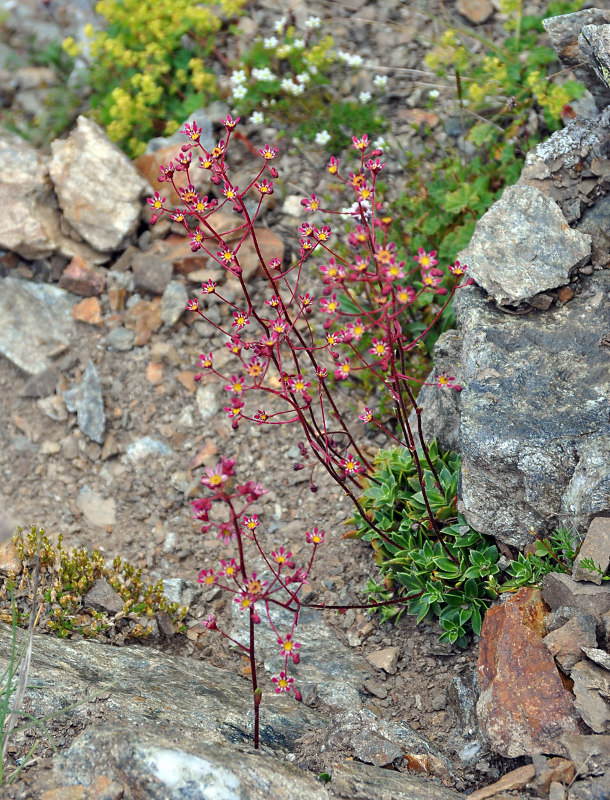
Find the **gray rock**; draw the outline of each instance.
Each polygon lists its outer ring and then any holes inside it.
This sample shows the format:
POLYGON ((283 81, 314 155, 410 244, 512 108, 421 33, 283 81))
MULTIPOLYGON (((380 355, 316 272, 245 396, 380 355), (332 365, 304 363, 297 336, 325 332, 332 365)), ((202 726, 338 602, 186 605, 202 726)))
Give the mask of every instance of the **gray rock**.
POLYGON ((81 382, 79 386, 64 392, 63 397, 66 406, 70 412, 76 412, 78 425, 82 432, 92 440, 100 444, 104 443, 104 435, 106 420, 103 397, 99 377, 93 361, 89 360, 81 382))
POLYGON ((163 578, 163 594, 170 603, 177 603, 180 607, 184 606, 189 607, 198 601, 202 594, 202 590, 201 585, 178 578, 163 578))
POLYGON ((579 552, 575 560, 572 576, 577 581, 588 581, 602 585, 602 574, 580 567, 582 559, 589 559, 601 569, 602 573, 606 572, 610 563, 610 518, 597 517, 592 520, 585 538, 581 545, 579 552))
POLYGON ((200 385, 197 390, 196 397, 197 406, 203 421, 207 421, 217 414, 220 408, 221 404, 219 396, 218 386, 211 384, 206 385, 200 385))
MULTIPOLYGON (((299 615, 299 625, 294 634, 294 640, 300 642, 300 661, 297 665, 289 664, 289 674, 295 678, 295 685, 312 683, 319 698, 332 708, 359 708, 361 704, 360 690, 365 679, 369 677, 370 671, 363 658, 341 642, 331 627, 327 625, 319 611, 303 608, 299 615)), ((277 637, 265 619, 256 629, 256 646, 268 675, 277 675, 284 667, 284 658, 277 643, 277 637)), ((248 641, 248 616, 233 602, 233 624, 231 636, 245 645, 248 641)), ((271 618, 281 636, 291 631, 293 614, 280 607, 270 606, 271 618)))
POLYGON ((484 753, 489 750, 486 738, 479 724, 476 711, 476 706, 479 694, 476 671, 463 675, 453 676, 446 689, 446 700, 448 709, 453 713, 457 722, 449 742, 460 760, 466 766, 470 766, 479 761, 484 753))
POLYGON ((367 800, 390 797, 394 800, 458 800, 463 796, 439 784, 410 773, 384 770, 365 764, 361 764, 356 761, 347 761, 342 763, 333 765, 331 781, 328 785, 333 797, 349 800, 367 800))
POLYGON ((111 615, 115 615, 121 612, 125 605, 123 600, 120 596, 106 580, 102 579, 98 579, 94 583, 90 590, 83 596, 83 609, 92 608, 99 611, 106 612, 111 615))
POLYGON ((342 713, 336 715, 324 736, 324 748, 347 748, 359 760, 379 766, 387 765, 404 758, 403 766, 408 765, 409 759, 420 760, 421 769, 425 764, 431 773, 444 777, 451 775, 451 766, 448 760, 429 743, 426 739, 404 723, 378 719, 372 712, 366 709, 357 710, 347 709, 342 713))
POLYGON ((116 508, 115 500, 112 498, 104 498, 99 494, 90 489, 88 486, 84 486, 78 494, 76 501, 76 505, 84 515, 88 523, 94 526, 103 528, 114 525, 115 520, 116 508))
POLYGON ((602 615, 610 610, 610 588, 607 583, 600 586, 591 583, 577 582, 570 576, 563 573, 551 572, 543 577, 543 598, 553 611, 563 606, 569 606, 577 609, 583 613, 601 619, 602 615))
POLYGON ((590 615, 577 613, 562 626, 549 633, 542 639, 564 673, 569 675, 575 664, 583 659, 581 647, 595 648, 597 644, 596 633, 596 618, 590 615))
MULTIPOLYGON (((453 389, 440 388, 436 383, 440 373, 445 373, 455 378, 458 384, 462 384, 462 374, 460 365, 461 351, 461 333, 456 330, 448 330, 441 335, 434 346, 434 368, 427 378, 426 383, 421 389, 417 398, 418 405, 422 408, 421 420, 424 437, 427 442, 437 438, 441 452, 450 451, 459 452, 459 431, 460 419, 459 406, 460 392, 453 389)), ((409 418, 413 431, 417 431, 417 422, 415 412, 412 412, 409 418)))
POLYGON ((166 287, 162 297, 161 306, 161 318, 165 325, 172 326, 178 322, 184 313, 186 304, 188 300, 188 293, 184 285, 178 281, 171 281, 166 287))
POLYGON ((505 189, 500 199, 478 221, 469 246, 458 255, 460 262, 468 264, 468 274, 502 305, 517 305, 539 293, 566 284, 572 271, 583 265, 591 255, 591 236, 570 229, 557 203, 532 186, 512 186, 505 189))
POLYGON ((66 350, 76 336, 75 324, 71 314, 72 307, 78 298, 70 293, 56 287, 45 284, 37 284, 11 277, 0 279, 0 353, 25 372, 34 375, 51 366, 50 358, 66 350))
POLYGON ((113 329, 109 332, 104 341, 107 348, 121 352, 126 352, 133 349, 135 338, 135 331, 121 326, 113 329))
POLYGON ((34 398, 46 398, 54 394, 59 374, 58 370, 51 368, 42 370, 29 378, 20 393, 21 397, 34 398))
POLYGON ((610 102, 610 93, 605 83, 599 79, 591 64, 587 60, 580 48, 579 35, 585 25, 599 25, 610 22, 610 11, 599 8, 590 8, 573 13, 552 17, 542 21, 546 31, 563 67, 573 70, 577 79, 583 82, 595 97, 599 109, 604 109, 610 102))
MULTIPOLYGON (((141 646, 114 648, 88 641, 59 640, 55 637, 35 634, 28 697, 33 714, 39 717, 64 708, 74 701, 103 692, 107 698, 97 704, 96 712, 104 725, 123 724, 133 731, 148 729, 159 734, 179 732, 181 747, 232 743, 251 745, 253 719, 251 689, 248 681, 200 660, 183 659, 141 646)), ((265 684, 261 718, 261 744, 279 750, 290 750, 305 732, 325 728, 328 720, 284 694, 276 695, 269 684, 265 684)), ((11 630, 7 625, 0 628, 0 668, 5 669, 10 655, 11 630)), ((88 722, 91 712, 85 704, 73 709, 74 720, 88 722)))
POLYGON ((85 241, 98 251, 110 251, 118 249, 128 236, 135 231, 140 218, 141 208, 140 200, 144 194, 152 190, 125 154, 109 140, 100 126, 83 116, 79 116, 76 127, 66 139, 56 140, 51 144, 52 155, 49 165, 49 171, 64 217, 85 241))
POLYGON ((0 209, 0 247, 16 252, 26 259, 44 258, 52 254, 59 247, 59 214, 53 206, 53 195, 45 157, 18 135, 3 131, 0 134, 0 159, 11 168, 4 170, 0 182, 0 193, 3 199, 0 209))
POLYGON ((588 647, 582 646, 582 650, 588 658, 610 672, 610 654, 604 650, 594 647, 588 647))
POLYGON ((574 682, 573 690, 575 698, 574 705, 584 722, 596 733, 610 733, 610 706, 605 698, 610 698, 610 672, 602 667, 585 660, 580 662, 574 666, 571 672, 571 677, 574 682))
POLYGON ((460 394, 460 447, 462 458, 462 501, 467 522, 475 529, 520 548, 530 541, 528 528, 544 534, 554 527, 561 515, 569 514, 577 531, 587 527, 592 517, 610 508, 610 375, 607 352, 599 344, 601 331, 610 330, 610 273, 606 271, 582 278, 584 291, 565 306, 543 314, 508 316, 489 304, 480 289, 469 287, 460 291, 453 302, 462 344, 460 362, 465 388, 460 394))
POLYGON ((161 441, 149 436, 144 436, 135 441, 126 448, 126 456, 128 460, 135 464, 144 459, 157 458, 172 455, 172 451, 166 444, 161 441))
POLYGON ((597 200, 594 205, 586 209, 575 227, 580 231, 592 236, 592 263, 599 266, 607 266, 610 261, 610 232, 608 228, 608 220, 610 216, 610 195, 597 200))
POLYGON ((163 295, 172 278, 173 270, 173 266, 171 260, 155 255, 144 252, 135 254, 132 261, 132 269, 134 276, 136 289, 145 291, 159 295, 163 295))
POLYGON ((103 775, 131 789, 130 796, 141 796, 151 800, 254 800, 268 800, 272 798, 305 797, 312 800, 327 800, 329 795, 324 786, 311 775, 284 761, 249 748, 218 744, 213 745, 205 740, 205 730, 199 730, 199 741, 185 742, 181 731, 164 730, 161 735, 150 730, 131 730, 125 726, 88 728, 54 764, 55 775, 65 783, 83 786, 91 785, 98 776, 103 775))
POLYGON ((578 44, 581 51, 584 55, 601 83, 610 89, 610 25, 606 24, 599 25, 591 24, 586 24, 582 29, 578 37, 578 44))

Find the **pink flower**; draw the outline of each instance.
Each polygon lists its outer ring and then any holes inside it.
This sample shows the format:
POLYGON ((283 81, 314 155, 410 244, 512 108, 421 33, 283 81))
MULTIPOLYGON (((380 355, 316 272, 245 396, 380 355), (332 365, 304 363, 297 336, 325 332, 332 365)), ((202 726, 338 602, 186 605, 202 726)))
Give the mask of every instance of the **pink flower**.
POLYGON ((426 252, 423 247, 419 247, 417 255, 413 257, 416 262, 419 263, 421 268, 425 271, 432 267, 437 265, 438 261, 435 257, 437 251, 434 250, 429 252, 426 252))
POLYGON ((351 368, 350 361, 347 356, 344 360, 338 363, 334 371, 334 375, 337 380, 345 380, 349 377, 351 368))
POLYGON ((230 476, 223 471, 222 463, 218 463, 214 468, 207 467, 206 470, 207 475, 202 477, 200 481, 201 484, 213 489, 222 489, 222 488, 230 476))
POLYGON ((438 375, 437 381, 437 385, 441 388, 449 388, 453 389, 460 392, 463 388, 462 386, 456 383, 456 377, 450 376, 443 372, 438 375))
POLYGON ((233 313, 234 320, 232 324, 233 327, 237 327, 238 330, 241 330, 249 324, 249 318, 245 312, 241 311, 237 311, 233 313))
POLYGON ((366 424, 372 421, 373 417, 373 412, 367 407, 366 406, 363 413, 359 415, 359 419, 365 424, 366 424))
POLYGON ((293 568, 295 563, 290 560, 293 553, 285 551, 283 546, 276 551, 272 551, 271 555, 276 562, 280 567, 284 566, 288 568, 293 568))
POLYGON ((314 211, 318 210, 320 206, 320 202, 314 192, 310 197, 301 199, 301 203, 307 211, 314 211))
POLYGON ((366 133, 359 138, 353 135, 352 139, 354 148, 361 152, 365 151, 369 144, 368 136, 366 133))
POLYGON ((283 691, 290 692, 291 686, 295 678, 291 677, 288 677, 285 672, 280 672, 279 677, 273 677, 272 680, 276 685, 275 692, 279 694, 283 691))
POLYGON ((214 630, 218 630, 215 617, 211 612, 206 619, 202 623, 207 629, 214 630))
POLYGON ((467 269, 467 264, 461 264, 457 259, 454 264, 449 266, 448 268, 454 275, 459 276, 463 275, 467 269))
POLYGON ((362 467, 360 462, 349 452, 346 459, 341 459, 341 465, 347 474, 353 474, 357 473, 362 472, 362 467))
POLYGON ((224 576, 228 577, 233 578, 238 574, 239 566, 233 558, 228 562, 221 559, 222 570, 218 572, 218 577, 224 576))
POLYGON ((267 144, 265 144, 264 148, 259 149, 259 154, 264 158, 269 161, 275 158, 278 152, 278 148, 272 148, 267 144))
POLYGON ((226 130, 229 131, 233 130, 240 121, 240 117, 233 119, 229 113, 225 121, 221 119, 221 123, 225 126, 226 130))
POLYGON ((269 195, 273 194, 274 189, 273 188, 273 183, 265 179, 254 184, 254 188, 258 190, 262 195, 269 195))
POLYGON ((251 531, 255 530, 260 524, 257 514, 253 514, 250 517, 246 516, 243 518, 242 525, 246 528, 251 531))
POLYGON ((297 651, 302 645, 298 642, 293 642, 292 638, 292 634, 287 634, 284 639, 278 637, 277 642, 281 646, 280 653, 292 659, 295 664, 299 662, 299 655, 297 651))
POLYGON ((147 198, 147 203, 156 211, 163 211, 163 205, 166 201, 166 198, 161 198, 157 190, 152 198, 147 198))
POLYGON ((307 543, 312 543, 316 545, 324 543, 325 532, 322 530, 320 530, 315 526, 311 532, 307 532, 307 530, 305 534, 307 543))
POLYGON ((202 570, 199 574, 197 580, 198 582, 206 585, 211 586, 217 582, 218 578, 212 569, 208 570, 202 570))
POLYGON ((198 143, 202 132, 202 128, 197 126, 197 122, 193 121, 192 125, 186 123, 180 133, 185 135, 190 138, 193 142, 198 143))

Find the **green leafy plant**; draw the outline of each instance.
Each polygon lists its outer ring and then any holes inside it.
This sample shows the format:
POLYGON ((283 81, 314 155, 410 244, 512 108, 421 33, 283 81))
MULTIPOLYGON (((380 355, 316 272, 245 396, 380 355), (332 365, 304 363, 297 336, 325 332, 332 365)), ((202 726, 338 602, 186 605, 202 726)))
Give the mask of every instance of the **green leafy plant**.
MULTIPOLYGON (((584 87, 555 69, 556 55, 543 41, 542 18, 522 15, 521 0, 503 0, 502 9, 507 16, 504 26, 506 37, 501 44, 495 44, 472 29, 456 26, 447 29, 426 57, 426 63, 444 86, 444 100, 449 92, 455 96, 453 111, 444 104, 443 116, 461 135, 459 147, 447 148, 440 156, 434 147, 427 148, 423 156, 406 153, 405 169, 413 178, 397 203, 396 218, 412 220, 406 236, 412 247, 437 247, 439 262, 453 262, 459 252, 469 243, 476 222, 500 195, 504 187, 516 183, 528 151, 562 125, 563 120, 574 114, 569 103, 583 95, 584 87), (429 168, 421 170, 421 162, 427 160, 429 168)), ((579 0, 548 9, 548 15, 576 10, 583 3, 579 0)), ((432 112, 435 108, 438 90, 432 90, 428 106, 432 112)), ((430 133, 429 127, 421 131, 424 137, 430 133)))
MULTIPOLYGON (((24 563, 20 578, 20 588, 26 587, 31 580, 37 551, 40 559, 40 584, 45 602, 43 618, 46 629, 64 638, 76 633, 89 638, 103 635, 111 629, 111 620, 104 612, 83 608, 82 598, 98 579, 105 579, 125 602, 124 610, 112 620, 115 626, 118 620, 122 626, 121 633, 124 638, 145 638, 152 630, 150 623, 156 612, 164 611, 170 615, 179 631, 182 626, 182 621, 187 612, 186 608, 179 609, 176 603, 169 603, 164 595, 162 581, 146 586, 141 578, 141 570, 117 557, 109 566, 97 549, 90 554, 85 548, 67 549, 63 547, 61 533, 56 543, 47 536, 44 529, 34 526, 26 535, 21 529, 14 539, 17 550, 24 563)), ((12 615, 9 605, 9 578, 0 582, 0 619, 11 623, 12 615)), ((27 624, 29 612, 17 611, 17 624, 27 624)))
POLYGON ((558 528, 547 537, 540 537, 532 529, 531 534, 537 538, 534 551, 526 554, 521 553, 508 565, 507 574, 512 577, 503 583, 500 592, 514 591, 523 586, 539 584, 545 574, 552 572, 562 572, 566 574, 571 574, 574 562, 579 550, 582 539, 563 526, 558 528))
POLYGON ((216 95, 216 78, 205 61, 214 48, 214 38, 224 22, 220 15, 231 17, 241 12, 246 0, 219 0, 218 4, 205 0, 195 4, 186 0, 99 0, 95 11, 107 21, 107 27, 100 31, 88 25, 85 31, 90 40, 87 48, 82 48, 70 37, 64 41, 64 50, 73 57, 80 55, 90 62, 88 76, 92 91, 91 106, 111 139, 119 144, 132 156, 142 154, 150 137, 173 134, 185 118, 216 95))
POLYGON ((356 530, 349 535, 370 541, 375 552, 374 558, 384 579, 382 583, 369 580, 366 591, 387 604, 380 608, 383 620, 400 617, 404 610, 416 616, 418 622, 437 616, 442 629, 440 640, 465 645, 467 631, 480 632, 485 610, 498 593, 498 550, 491 540, 470 528, 456 509, 460 457, 449 453, 439 453, 437 443, 433 442, 429 447, 428 459, 420 449, 414 458, 406 449, 398 448, 379 451, 371 479, 359 501, 365 516, 356 513, 350 522, 355 522, 356 530), (427 504, 439 529, 432 529, 427 504), (421 490, 420 473, 426 488, 427 503, 421 490), (384 539, 371 527, 371 522, 386 534, 384 539))

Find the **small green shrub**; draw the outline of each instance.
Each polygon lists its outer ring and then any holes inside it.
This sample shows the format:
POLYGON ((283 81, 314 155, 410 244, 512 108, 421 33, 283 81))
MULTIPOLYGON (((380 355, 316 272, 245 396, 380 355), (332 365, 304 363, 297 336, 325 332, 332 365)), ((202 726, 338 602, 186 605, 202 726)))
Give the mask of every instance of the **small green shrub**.
POLYGON ((399 618, 404 610, 416 616, 418 623, 427 618, 437 617, 442 628, 441 641, 464 645, 468 630, 480 633, 483 615, 489 604, 498 594, 498 550, 491 540, 470 528, 456 509, 460 459, 457 455, 439 453, 435 441, 429 447, 429 456, 434 472, 421 449, 415 458, 405 449, 381 450, 376 459, 374 473, 360 500, 364 513, 390 540, 385 540, 369 526, 367 519, 356 513, 352 521, 356 524, 355 536, 370 541, 375 552, 374 559, 384 577, 383 584, 369 580, 366 591, 386 604, 380 607, 382 619, 399 618), (423 475, 433 516, 439 522, 440 536, 431 527, 418 477, 420 470, 423 475))
MULTIPOLYGON (((17 550, 24 563, 19 586, 22 591, 30 584, 34 569, 34 562, 38 547, 40 560, 40 585, 45 603, 42 622, 48 630, 64 638, 76 633, 88 638, 108 635, 116 622, 120 622, 119 629, 124 638, 145 638, 152 630, 147 623, 158 610, 169 613, 179 631, 188 609, 169 603, 163 593, 162 581, 146 586, 142 581, 141 570, 117 557, 110 566, 106 565, 103 557, 96 549, 90 554, 85 548, 67 549, 63 547, 61 533, 54 543, 43 530, 34 526, 26 535, 21 529, 14 539, 17 550), (126 603, 123 611, 112 620, 103 612, 83 608, 82 598, 99 578, 105 579, 126 603)), ((12 618, 8 588, 10 578, 0 580, 0 620, 10 623, 12 618)), ((18 625, 26 625, 30 612, 19 609, 17 613, 18 625)))
MULTIPOLYGON (((231 17, 241 12, 246 0, 219 0, 219 4, 204 0, 196 4, 183 0, 99 0, 95 11, 107 21, 107 27, 101 31, 89 26, 85 30, 90 40, 88 51, 80 54, 90 60, 89 79, 92 91, 91 106, 110 138, 119 144, 132 156, 141 155, 151 137, 173 134, 185 118, 216 95, 216 77, 205 62, 214 45, 214 36, 223 24, 220 14, 231 17)), ((80 48, 73 38, 64 40, 64 50, 73 57, 79 54, 80 48)))
MULTIPOLYGON (((552 572, 571 573, 581 539, 565 527, 558 528, 547 537, 539 537, 531 530, 532 535, 537 538, 535 550, 527 554, 521 553, 507 565, 504 576, 500 575, 499 551, 491 539, 473 530, 456 510, 457 495, 461 458, 455 454, 439 452, 435 441, 429 447, 429 461, 421 450, 417 450, 417 462, 405 448, 381 450, 376 458, 375 469, 359 501, 366 515, 356 514, 350 522, 356 524, 356 530, 348 535, 371 542, 383 581, 369 580, 366 588, 372 601, 379 600, 382 620, 399 619, 404 611, 417 617, 417 622, 437 617, 443 631, 439 640, 464 646, 469 630, 479 635, 485 610, 500 593, 539 584, 545 574, 552 572), (440 535, 431 528, 418 477, 420 471, 424 479, 429 505, 439 525, 440 535), (370 527, 369 520, 387 535, 387 541, 370 527)), ((600 569, 585 562, 584 566, 596 572, 600 569)))
MULTIPOLYGON (((582 95, 585 87, 556 70, 555 52, 543 42, 542 18, 522 15, 521 0, 504 0, 502 9, 508 16, 504 26, 506 37, 502 44, 496 45, 471 28, 449 27, 426 57, 427 65, 457 98, 452 111, 445 106, 442 118, 453 117, 455 125, 462 130, 466 143, 462 148, 448 148, 439 159, 436 151, 430 148, 423 155, 429 157, 428 170, 421 170, 422 156, 406 153, 405 170, 413 177, 397 204, 396 218, 410 220, 406 237, 411 247, 437 248, 440 263, 453 263, 458 253, 468 245, 476 222, 499 196, 505 187, 517 181, 528 151, 562 125, 562 119, 571 114, 570 103, 582 95), (473 43, 483 46, 479 52, 473 52, 473 43)), ((583 0, 549 7, 547 16, 577 10, 583 0)), ((428 103, 431 110, 435 109, 434 90, 428 103)))

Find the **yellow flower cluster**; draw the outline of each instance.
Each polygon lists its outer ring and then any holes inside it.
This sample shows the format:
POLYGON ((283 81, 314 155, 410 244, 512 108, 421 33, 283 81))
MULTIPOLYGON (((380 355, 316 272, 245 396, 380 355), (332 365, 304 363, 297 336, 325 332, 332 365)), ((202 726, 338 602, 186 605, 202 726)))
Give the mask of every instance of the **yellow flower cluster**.
MULTIPOLYGON (((215 77, 205 66, 203 59, 195 56, 210 47, 213 36, 223 24, 220 15, 231 17, 241 12, 247 0, 201 0, 195 5, 189 0, 99 0, 95 11, 108 22, 107 29, 98 30, 89 25, 85 31, 89 39, 88 56, 91 61, 90 78, 93 90, 92 104, 111 139, 127 148, 132 157, 143 152, 150 138, 176 128, 191 111, 201 106, 215 89, 215 77)), ((70 38, 63 43, 64 50, 74 57, 79 51, 78 44, 70 38)))

